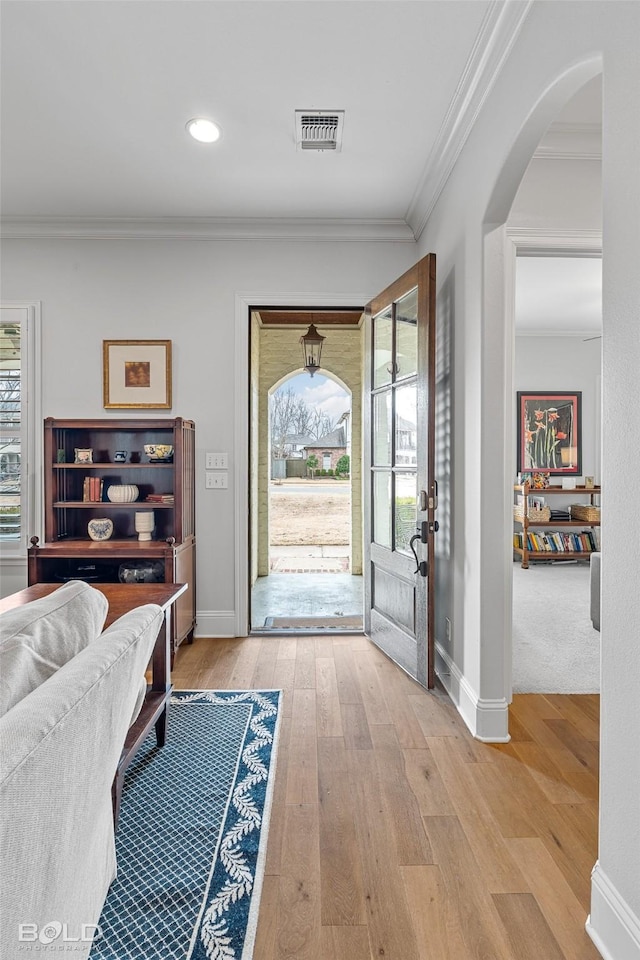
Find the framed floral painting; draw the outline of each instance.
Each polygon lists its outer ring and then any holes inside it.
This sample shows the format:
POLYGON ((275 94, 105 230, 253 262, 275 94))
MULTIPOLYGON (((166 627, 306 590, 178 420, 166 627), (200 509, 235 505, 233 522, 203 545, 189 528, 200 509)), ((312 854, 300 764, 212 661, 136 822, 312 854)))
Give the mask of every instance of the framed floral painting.
POLYGON ((534 392, 518 391, 517 396, 517 469, 519 473, 542 471, 552 475, 581 475, 581 392, 534 392))

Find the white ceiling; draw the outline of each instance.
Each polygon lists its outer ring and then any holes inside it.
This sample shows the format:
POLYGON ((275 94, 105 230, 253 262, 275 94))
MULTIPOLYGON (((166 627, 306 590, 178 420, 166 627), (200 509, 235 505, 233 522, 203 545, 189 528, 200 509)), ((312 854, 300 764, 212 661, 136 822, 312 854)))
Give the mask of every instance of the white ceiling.
POLYGON ((483 0, 403 2, 352 2, 236 0, 95 0, 86 3, 75 0, 2 0, 3 216, 92 217, 355 218, 404 220, 481 29, 493 26, 494 5, 483 0), (294 109, 345 109, 344 142, 342 152, 297 152, 294 137, 294 109), (225 131, 216 146, 199 144, 185 134, 185 122, 198 115, 214 117, 225 131))
MULTIPOLYGON (((418 236, 529 6, 516 0, 358 0, 28 0, 1 0, 1 206, 3 223, 66 222, 112 224, 132 223, 138 236, 143 222, 184 224, 186 233, 223 224, 225 229, 271 236, 308 224, 309 234, 369 236, 408 240, 418 236), (345 109, 342 152, 299 152, 295 144, 295 109, 345 109), (215 118, 223 128, 223 139, 216 145, 198 144, 185 133, 186 121, 199 115, 215 118)), ((564 325, 589 329, 596 323, 596 294, 591 262, 534 258, 518 271, 518 327, 522 330, 564 325), (580 298, 570 293, 576 283, 582 284, 580 298)), ((565 138, 572 128, 597 132, 602 106, 598 77, 569 103, 549 132, 549 150, 558 150, 553 128, 565 138)))
POLYGON ((601 259, 586 257, 537 257, 518 257, 516 261, 516 332, 521 335, 527 334, 544 335, 582 335, 589 336, 601 333, 602 321, 602 302, 601 259))

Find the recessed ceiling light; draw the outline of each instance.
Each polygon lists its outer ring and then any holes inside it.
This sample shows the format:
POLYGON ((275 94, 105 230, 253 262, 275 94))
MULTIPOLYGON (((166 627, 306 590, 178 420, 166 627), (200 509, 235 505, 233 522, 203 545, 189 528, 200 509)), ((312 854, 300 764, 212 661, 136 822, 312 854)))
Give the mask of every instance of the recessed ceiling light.
POLYGON ((199 142, 210 143, 216 142, 221 136, 221 129, 214 121, 203 118, 193 118, 186 124, 186 128, 190 135, 199 142))

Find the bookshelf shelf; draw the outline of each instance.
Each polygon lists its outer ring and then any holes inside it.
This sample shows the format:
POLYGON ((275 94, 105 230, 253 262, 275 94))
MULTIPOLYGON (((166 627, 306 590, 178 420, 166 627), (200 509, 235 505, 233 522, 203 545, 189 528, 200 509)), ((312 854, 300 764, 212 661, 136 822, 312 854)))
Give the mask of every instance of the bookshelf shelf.
POLYGON ((65 509, 69 508, 78 509, 105 509, 109 510, 113 509, 124 510, 133 509, 138 510, 145 509, 149 510, 166 509, 174 509, 174 503, 165 503, 154 501, 136 501, 123 503, 104 500, 96 501, 78 501, 66 500, 64 501, 56 501, 51 505, 57 509, 65 509))
POLYGON ((84 463, 66 463, 63 462, 51 464, 52 470, 82 470, 86 472, 110 470, 124 471, 131 470, 140 470, 142 466, 147 470, 154 470, 173 469, 173 463, 151 463, 147 462, 127 463, 116 463, 102 462, 86 464, 84 463))
POLYGON ((599 543, 592 529, 600 527, 599 508, 601 486, 566 489, 560 486, 551 486, 541 489, 534 489, 527 483, 513 485, 516 498, 514 506, 514 521, 515 527, 513 547, 515 553, 520 556, 522 569, 528 569, 530 560, 561 560, 576 559, 589 561, 591 553, 599 549, 599 543), (561 495, 574 501, 568 509, 580 507, 590 519, 577 519, 539 518, 537 510, 534 520, 530 518, 531 498, 539 496, 545 499, 549 496, 561 495))
POLYGON ((146 576, 145 569, 166 583, 187 583, 189 588, 177 599, 171 621, 173 651, 185 639, 192 639, 195 620, 195 423, 178 418, 66 420, 47 418, 44 423, 44 543, 34 537, 28 553, 29 585, 41 582, 61 582, 72 578, 115 584, 128 574, 146 576), (135 514, 139 511, 154 511, 155 527, 152 541, 140 541, 136 535, 135 514), (88 521, 107 516, 113 521, 113 537, 105 541, 91 541, 88 532, 88 521), (136 501, 112 502, 107 498, 110 486, 133 484, 139 490, 136 501), (144 449, 149 444, 167 444, 173 447, 173 461, 151 462, 144 449), (78 449, 92 451, 93 463, 75 462, 78 449), (118 462, 122 450, 128 462, 118 462))

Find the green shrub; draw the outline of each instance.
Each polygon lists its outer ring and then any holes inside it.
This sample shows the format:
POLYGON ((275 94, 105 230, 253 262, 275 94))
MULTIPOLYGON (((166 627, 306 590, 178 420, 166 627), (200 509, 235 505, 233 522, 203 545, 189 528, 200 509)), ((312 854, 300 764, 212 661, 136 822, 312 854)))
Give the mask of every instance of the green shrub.
POLYGON ((335 471, 336 475, 345 475, 349 474, 350 468, 350 459, 348 455, 344 453, 339 459, 336 464, 335 471))
POLYGON ((331 478, 334 474, 334 472, 332 468, 328 468, 326 472, 327 476, 331 476, 331 478))

